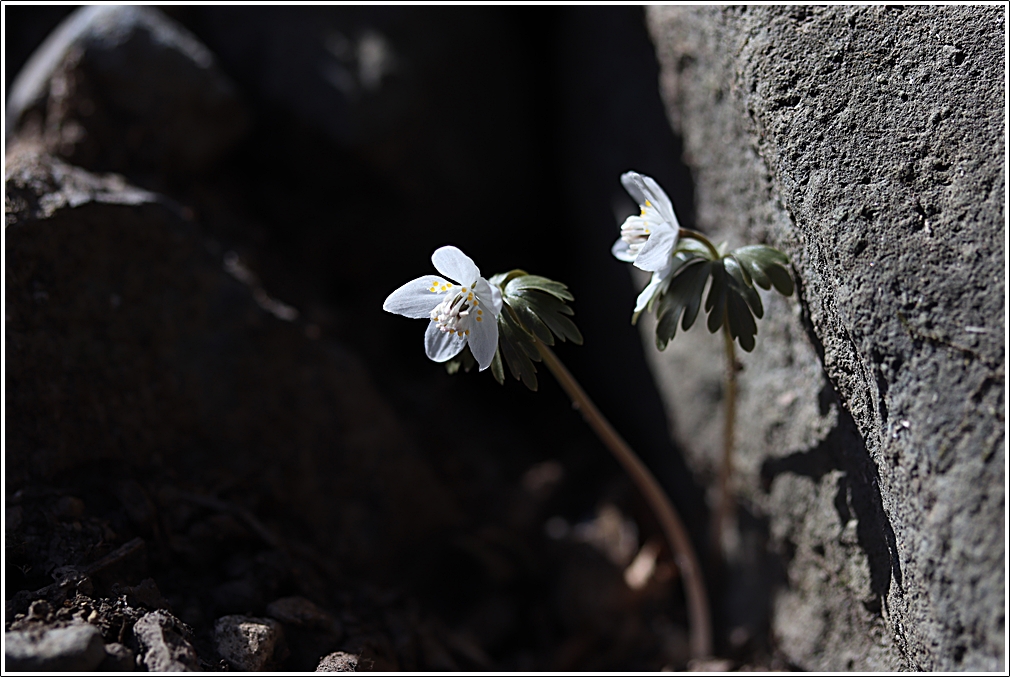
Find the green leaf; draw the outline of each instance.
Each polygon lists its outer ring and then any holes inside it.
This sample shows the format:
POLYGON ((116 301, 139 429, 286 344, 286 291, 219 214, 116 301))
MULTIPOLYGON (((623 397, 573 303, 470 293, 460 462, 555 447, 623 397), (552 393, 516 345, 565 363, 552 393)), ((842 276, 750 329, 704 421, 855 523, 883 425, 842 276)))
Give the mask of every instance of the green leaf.
POLYGON ((764 245, 751 245, 736 249, 733 253, 738 259, 746 258, 756 262, 763 267, 767 267, 771 265, 778 265, 784 267, 788 266, 790 262, 787 256, 782 252, 774 248, 764 245))
POLYGON ((658 350, 664 350, 668 342, 674 338, 682 312, 686 310, 682 327, 686 331, 692 325, 697 314, 705 284, 709 276, 710 263, 697 257, 683 266, 681 272, 672 279, 669 287, 660 299, 657 311, 656 343, 658 350))
POLYGON ((504 385, 504 370, 502 360, 500 346, 497 347, 491 365, 492 374, 499 385, 504 385))
POLYGON ((788 271, 784 268, 776 265, 766 269, 766 272, 776 290, 785 296, 791 296, 794 290, 794 283, 788 271))
POLYGON ((755 346, 755 338, 757 331, 756 323, 746 302, 735 290, 731 289, 727 294, 726 303, 726 310, 731 337, 736 338, 744 351, 751 352, 755 346))
POLYGON ((739 260, 732 253, 724 258, 724 266, 728 272, 748 287, 753 288, 753 282, 749 271, 741 265, 739 260))
POLYGON ((712 262, 703 261, 700 266, 694 266, 690 269, 684 271, 681 275, 685 275, 689 272, 693 273, 690 278, 684 280, 686 301, 684 314, 681 327, 686 332, 693 324, 698 314, 704 289, 713 268, 712 262))
POLYGON ((515 379, 520 380, 531 390, 536 391, 537 387, 536 369, 528 355, 528 347, 533 338, 519 327, 508 310, 504 308, 499 316, 499 347, 512 375, 515 379))
POLYGON ((527 273, 520 269, 515 269, 506 273, 501 273, 494 275, 488 280, 490 284, 497 286, 502 289, 514 278, 520 276, 527 275, 527 273))
POLYGON ((734 251, 733 255, 750 274, 757 285, 764 289, 771 289, 773 285, 776 290, 786 296, 791 296, 794 289, 794 284, 789 273, 789 258, 779 250, 763 245, 753 245, 740 248, 734 251))
POLYGON ((457 373, 461 366, 465 373, 469 373, 477 363, 468 345, 466 345, 463 350, 454 358, 445 363, 445 367, 448 374, 452 375, 457 373))
POLYGON ((509 296, 507 302, 516 313, 525 330, 532 334, 545 343, 550 346, 554 345, 553 335, 547 325, 540 319, 528 300, 521 296, 509 296))
POLYGON ((729 276, 729 285, 745 300, 752 310, 754 315, 759 319, 763 317, 763 305, 760 296, 753 287, 750 281, 751 277, 732 254, 723 259, 723 264, 729 276))
POLYGON ((674 254, 683 254, 686 256, 699 257, 707 260, 711 260, 711 253, 706 245, 699 241, 692 238, 680 238, 674 249, 674 254))
POLYGON ((520 276, 515 277, 508 282, 505 288, 506 295, 521 295, 522 292, 528 290, 535 290, 549 294, 555 297, 561 301, 573 301, 575 297, 567 290, 567 286, 562 283, 543 277, 534 275, 525 274, 520 276))
POLYGON ((705 308, 708 313, 707 327, 711 333, 715 333, 723 325, 727 291, 727 275, 721 261, 712 263, 712 281, 706 301, 705 308))
POLYGON ((567 316, 573 315, 574 311, 563 302, 552 296, 535 291, 526 291, 522 297, 528 304, 530 308, 548 327, 562 341, 569 340, 578 345, 582 344, 583 338, 577 327, 567 316))

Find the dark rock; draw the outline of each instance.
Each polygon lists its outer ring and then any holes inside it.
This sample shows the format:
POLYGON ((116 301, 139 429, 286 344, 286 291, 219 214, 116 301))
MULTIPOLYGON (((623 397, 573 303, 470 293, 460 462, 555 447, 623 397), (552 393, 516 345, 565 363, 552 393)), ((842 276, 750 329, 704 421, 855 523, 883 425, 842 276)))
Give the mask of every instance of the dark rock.
POLYGON ((266 606, 266 615, 283 623, 285 627, 285 638, 290 654, 284 668, 297 671, 310 671, 316 668, 320 656, 324 656, 341 646, 340 641, 344 634, 342 625, 339 620, 304 597, 297 596, 277 599, 266 606))
POLYGON ((147 614, 138 620, 132 628, 139 647, 139 661, 149 672, 180 671, 200 671, 200 664, 195 650, 189 640, 192 636, 192 630, 165 610, 158 610, 147 614))
MULTIPOLYGON (((248 289, 222 269, 221 259, 172 202, 127 184, 121 177, 94 175, 22 145, 8 153, 6 182, 9 392, 7 418, 6 483, 10 490, 100 461, 123 462, 154 471, 168 468, 196 484, 221 476, 266 478, 250 490, 290 508, 310 534, 327 535, 324 546, 344 565, 366 569, 395 563, 390 553, 457 519, 452 502, 424 459, 407 443, 360 361, 337 344, 307 340, 301 327, 280 320, 259 306, 248 289), (300 449, 295 457, 283 450, 300 449)), ((243 517, 238 527, 244 534, 277 540, 264 526, 251 532, 243 517)), ((269 573, 270 587, 289 573, 269 573)), ((264 570, 277 567, 264 559, 264 570)))
POLYGON ((84 7, 67 18, 33 54, 11 87, 5 122, 8 137, 19 130, 41 136, 49 150, 91 170, 191 172, 205 170, 239 139, 249 127, 248 116, 231 81, 217 68, 212 54, 187 31, 154 8, 118 6, 84 7))
POLYGON ((116 642, 105 644, 105 657, 97 669, 100 671, 136 671, 136 662, 134 652, 123 644, 116 642))
POLYGON ((319 663, 316 672, 352 672, 357 670, 360 657, 358 655, 344 652, 334 652, 322 658, 319 663))
MULTIPOLYGON (((742 356, 734 484, 783 559, 789 582, 770 603, 776 645, 798 667, 817 670, 1003 670, 1005 659, 1005 388, 1005 142, 1004 135, 1005 13, 994 7, 920 7, 717 8, 652 8, 647 14, 662 68, 662 90, 694 178, 698 227, 734 246, 761 241, 778 246, 790 254, 798 282, 799 302, 769 295, 755 353, 742 356)), ((719 339, 699 330, 677 337, 664 354, 650 353, 676 431, 698 475, 713 476, 721 434, 721 351, 719 339)))
POLYGON ((267 615, 287 625, 298 627, 326 630, 330 631, 337 635, 342 633, 340 622, 335 617, 321 609, 309 600, 302 597, 297 596, 278 599, 268 605, 266 609, 267 615))
POLYGON ((238 613, 248 613, 262 607, 265 601, 257 580, 250 575, 236 580, 227 581, 215 587, 210 594, 214 609, 219 613, 233 614, 238 613))
POLYGON ((262 671, 267 665, 273 656, 275 648, 284 636, 281 624, 272 619, 238 615, 231 615, 216 619, 214 626, 214 642, 216 650, 233 668, 244 671, 262 671))
POLYGON ((143 607, 152 610, 169 608, 169 604, 163 597, 155 581, 151 578, 147 578, 134 586, 125 586, 116 584, 112 585, 112 595, 118 598, 125 595, 129 605, 143 607))
POLYGON ((94 671, 105 658, 104 643, 100 631, 92 625, 84 624, 76 624, 60 628, 45 628, 34 630, 9 632, 5 633, 5 669, 13 671, 94 671))

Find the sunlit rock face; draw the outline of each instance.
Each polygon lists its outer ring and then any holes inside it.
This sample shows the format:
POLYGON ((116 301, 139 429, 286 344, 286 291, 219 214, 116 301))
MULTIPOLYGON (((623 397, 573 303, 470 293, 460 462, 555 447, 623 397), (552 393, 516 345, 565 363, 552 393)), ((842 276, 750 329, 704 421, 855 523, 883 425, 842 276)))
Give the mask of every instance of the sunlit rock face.
MULTIPOLYGON (((762 540, 780 554, 786 577, 767 602, 775 643, 790 661, 806 669, 1002 670, 1004 665, 1004 328, 1004 13, 997 8, 965 7, 712 8, 654 7, 646 13, 662 70, 661 89, 694 179, 697 227, 734 246, 757 241, 782 248, 793 260, 800 298, 785 301, 769 295, 755 353, 742 357, 735 476, 739 528, 730 555, 738 599, 754 577, 774 578, 774 567, 758 554, 762 540)), ((642 332, 678 437, 700 477, 715 477, 721 435, 721 342, 695 328, 661 354, 651 348, 651 325, 642 332)), ((760 619, 737 618, 743 637, 760 619)))

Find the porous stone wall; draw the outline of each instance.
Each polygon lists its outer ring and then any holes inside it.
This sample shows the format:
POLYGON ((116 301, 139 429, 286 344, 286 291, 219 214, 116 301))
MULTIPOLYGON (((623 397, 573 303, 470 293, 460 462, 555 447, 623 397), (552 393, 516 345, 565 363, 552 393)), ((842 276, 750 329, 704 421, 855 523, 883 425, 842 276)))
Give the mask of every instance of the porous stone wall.
MULTIPOLYGON (((997 7, 651 7, 646 13, 662 70, 660 86, 695 182, 695 224, 732 247, 763 241, 789 253, 799 288, 793 299, 768 296, 755 353, 742 355, 733 487, 740 501, 735 543, 730 538, 731 600, 758 577, 775 578, 760 554, 766 545, 779 555, 786 576, 766 604, 775 645, 795 665, 809 669, 1003 670, 1005 658, 1005 341, 1004 8, 997 7)), ((648 323, 642 333, 678 439, 700 478, 715 477, 722 427, 722 341, 698 326, 658 353, 648 323)), ((760 630, 761 618, 727 614, 738 638, 760 630)))

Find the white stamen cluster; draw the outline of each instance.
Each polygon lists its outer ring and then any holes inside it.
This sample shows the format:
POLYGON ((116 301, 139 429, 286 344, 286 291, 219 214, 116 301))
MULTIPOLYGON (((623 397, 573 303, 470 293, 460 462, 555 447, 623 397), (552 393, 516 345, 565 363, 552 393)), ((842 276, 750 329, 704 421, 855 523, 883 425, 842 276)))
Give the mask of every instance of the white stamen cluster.
POLYGON ((478 322, 482 321, 482 309, 476 308, 479 304, 472 291, 468 291, 467 287, 462 287, 461 291, 454 295, 448 294, 445 299, 431 311, 430 318, 443 333, 449 333, 453 332, 462 337, 469 334, 471 323, 475 318, 478 322))
POLYGON ((629 217, 621 227, 621 239, 629 245, 628 251, 633 256, 637 256, 642 247, 647 241, 651 233, 650 223, 646 217, 651 215, 648 213, 655 211, 652 206, 651 202, 647 200, 641 211, 641 215, 637 217, 629 217))

